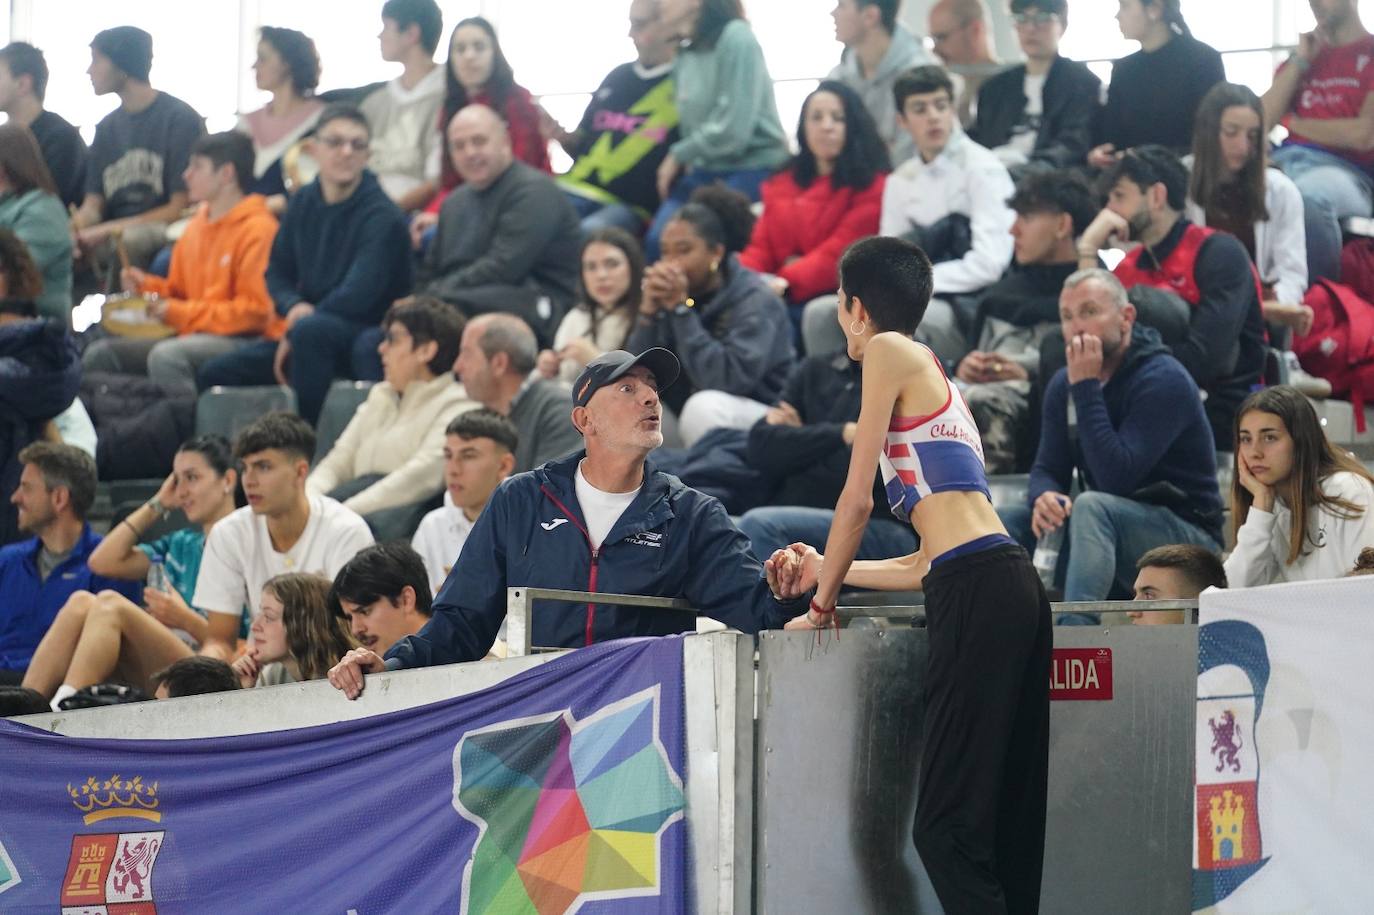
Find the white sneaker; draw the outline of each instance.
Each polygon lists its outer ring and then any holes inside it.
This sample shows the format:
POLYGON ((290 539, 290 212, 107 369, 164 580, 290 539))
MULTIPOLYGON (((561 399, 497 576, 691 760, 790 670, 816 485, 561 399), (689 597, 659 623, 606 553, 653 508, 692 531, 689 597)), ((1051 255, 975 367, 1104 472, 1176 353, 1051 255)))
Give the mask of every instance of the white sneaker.
POLYGON ((1307 373, 1301 366, 1296 354, 1291 351, 1286 351, 1282 355, 1288 375, 1288 384, 1296 388, 1304 395, 1313 398, 1322 399, 1332 396, 1332 386, 1328 380, 1307 373))

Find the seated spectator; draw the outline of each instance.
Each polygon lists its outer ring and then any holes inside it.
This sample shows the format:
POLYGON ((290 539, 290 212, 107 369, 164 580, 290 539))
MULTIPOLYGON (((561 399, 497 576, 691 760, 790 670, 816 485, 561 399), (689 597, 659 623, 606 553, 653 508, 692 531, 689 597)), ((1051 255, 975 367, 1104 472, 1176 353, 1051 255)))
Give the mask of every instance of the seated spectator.
POLYGON ((1095 169, 1108 169, 1126 150, 1143 145, 1161 145, 1181 156, 1191 148, 1196 112, 1203 96, 1226 76, 1218 51, 1193 37, 1181 13, 1181 0, 1122 0, 1116 17, 1123 37, 1140 43, 1142 49, 1115 62, 1095 139, 1096 144, 1086 160, 1095 169))
MULTIPOLYGON (((834 509, 847 477, 862 398, 862 367, 843 351, 826 354, 810 354, 795 367, 780 400, 749 430, 747 461, 777 487, 768 505, 748 510, 738 522, 739 529, 750 540, 753 554, 762 561, 795 542, 815 543, 826 541, 834 515, 834 509)), ((856 554, 857 559, 883 559, 912 553, 918 546, 912 526, 898 521, 890 511, 880 479, 875 477, 875 505, 856 554)))
POLYGON ((390 304, 410 291, 412 275, 409 241, 404 218, 382 190, 375 176, 364 166, 370 135, 366 119, 356 108, 335 104, 320 115, 315 143, 321 164, 319 178, 293 196, 273 244, 266 275, 267 289, 286 328, 276 321, 259 341, 205 363, 198 374, 198 387, 288 384, 296 391, 301 416, 314 423, 334 377, 374 377, 376 337, 362 332, 376 326, 390 304))
POLYGON ((146 375, 170 393, 196 394, 196 372, 208 361, 250 345, 254 336, 266 333, 280 336, 282 322, 275 312, 264 277, 278 225, 261 195, 245 193, 251 177, 253 150, 248 136, 233 131, 202 137, 195 142, 184 178, 190 199, 200 206, 173 247, 170 270, 166 279, 131 266, 120 273, 125 292, 146 297, 149 315, 175 330, 177 336, 163 340, 109 336, 89 344, 82 356, 85 370, 146 375))
POLYGON ((238 678, 230 665, 220 659, 192 655, 180 659, 154 674, 150 681, 154 686, 154 700, 160 700, 236 690, 240 688, 238 678))
MULTIPOLYGON (((426 568, 416 551, 401 541, 374 545, 362 550, 338 572, 328 593, 327 601, 330 612, 341 620, 357 645, 383 654, 395 643, 420 631, 431 616, 432 593, 426 568)), ((344 652, 340 652, 327 666, 332 666, 344 652)))
MULTIPOLYGON (((384 658, 367 649, 355 649, 330 671, 330 682, 352 699, 361 693, 364 673, 482 659, 493 644, 506 610, 506 584, 518 582, 531 587, 584 588, 592 575, 597 591, 683 598, 702 614, 749 633, 780 625, 803 609, 804 600, 779 601, 770 592, 761 567, 719 503, 646 464, 648 454, 661 445, 659 386, 668 387, 679 374, 674 357, 656 348, 636 356, 623 351, 608 353, 591 362, 574 387, 578 394, 570 420, 586 442, 586 450, 512 478, 498 488, 470 534, 463 552, 472 560, 459 563, 434 602, 432 618, 420 632, 393 645, 384 658)), ((536 602, 531 634, 534 646, 580 647, 613 638, 670 634, 694 628, 691 616, 599 603, 580 614, 573 607, 536 602)))
POLYGON ((6 718, 34 714, 40 714, 50 712, 50 707, 48 703, 42 696, 32 689, 16 686, 0 686, 0 718, 6 718))
POLYGON ((248 192, 263 195, 274 213, 284 212, 288 190, 285 160, 287 152, 315 129, 325 105, 313 96, 320 76, 320 60, 314 42, 306 35, 293 29, 264 26, 260 30, 253 69, 257 90, 271 93, 271 100, 260 109, 240 116, 235 129, 251 137, 254 151, 253 179, 248 185, 248 192))
POLYGON ((515 450, 515 473, 530 470, 576 449, 579 445, 578 434, 564 422, 573 405, 567 387, 553 380, 529 377, 536 366, 538 347, 534 334, 525 323, 513 315, 495 313, 479 316, 467 322, 462 334, 458 357, 453 366, 470 397, 484 407, 510 420, 518 433, 518 446, 515 450))
MULTIPOLYGON (((514 159, 540 171, 551 172, 547 141, 541 132, 539 108, 528 91, 515 82, 513 71, 502 50, 494 28, 488 20, 479 15, 461 20, 451 34, 441 114, 437 122, 437 140, 441 151, 446 144, 444 133, 457 113, 470 106, 484 106, 497 114, 507 130, 514 159)), ((436 164, 440 164, 440 190, 444 195, 468 180, 455 158, 436 156, 436 164)), ((432 207, 437 211, 441 202, 439 197, 432 207)))
POLYGON ((409 536, 441 489, 443 429, 459 412, 476 407, 452 373, 463 329, 464 319, 449 306, 431 299, 418 299, 391 307, 383 321, 384 337, 379 347, 385 380, 373 386, 328 454, 316 466, 305 483, 308 496, 328 495, 364 517, 379 540, 409 536))
POLYGON ((763 213, 753 227, 751 240, 739 258, 740 265, 764 274, 773 292, 798 308, 818 295, 834 293, 840 256, 852 242, 878 232, 886 174, 890 167, 886 150, 860 98, 845 84, 827 79, 805 99, 797 128, 798 153, 786 169, 765 181, 762 187, 763 213))
POLYGON ((956 112, 960 124, 967 129, 974 124, 975 104, 984 81, 999 72, 1002 66, 995 56, 990 11, 985 0, 938 0, 930 6, 928 17, 928 34, 931 47, 939 62, 949 69, 958 88, 950 96, 957 103, 956 112))
POLYGON ((901 0, 838 0, 832 13, 836 39, 844 45, 840 62, 829 74, 827 79, 844 83, 860 97, 888 151, 892 166, 900 165, 916 153, 909 134, 898 126, 892 91, 896 77, 910 68, 931 63, 931 57, 919 40, 895 20, 901 0))
POLYGON ((1068 171, 1034 172, 1022 179, 1008 204, 1017 214, 1011 230, 1014 254, 1012 266, 981 298, 972 335, 975 348, 960 361, 954 374, 981 435, 986 468, 990 475, 1024 471, 1020 458, 1040 404, 1031 401, 1038 391, 1041 343, 1059 329, 1059 300, 1065 280, 1077 270, 1076 241, 1097 214, 1095 194, 1083 179, 1068 171))
POLYGON ((786 138, 777 111, 774 89, 762 50, 744 15, 740 0, 659 0, 659 13, 669 29, 684 42, 675 59, 672 76, 681 134, 657 169, 657 188, 662 202, 646 235, 646 259, 656 261, 660 256, 659 240, 667 224, 698 188, 721 183, 757 202, 762 182, 789 159, 786 138))
POLYGON ((585 234, 613 226, 640 235, 661 203, 657 187, 657 171, 672 144, 679 140, 678 119, 671 76, 676 39, 661 15, 658 0, 632 0, 629 7, 630 35, 637 52, 637 60, 616 67, 605 77, 591 99, 575 131, 569 132, 552 123, 551 134, 573 160, 572 168, 558 180, 572 200, 585 234))
POLYGON ((416 284, 418 292, 449 302, 469 317, 488 312, 510 312, 524 319, 545 342, 550 342, 559 319, 573 298, 577 275, 578 222, 572 205, 551 177, 514 158, 509 135, 499 116, 485 105, 472 105, 459 111, 448 125, 448 151, 464 183, 444 200, 435 236, 426 253, 416 284))
POLYGON ((1011 0, 1010 6, 1019 44, 1027 63, 1013 66, 986 80, 979 91, 976 119, 968 133, 976 142, 989 149, 1011 170, 1032 166, 1059 170, 1082 164, 1091 146, 1101 91, 1101 81, 1083 64, 1060 56, 1059 43, 1067 26, 1068 0, 1011 0))
POLYGON ((98 592, 109 588, 132 600, 140 590, 134 583, 110 579, 90 571, 86 562, 101 540, 85 519, 95 499, 96 471, 92 457, 69 445, 35 441, 17 454, 23 470, 10 501, 18 510, 18 529, 33 538, 0 548, 0 593, 5 596, 0 612, 0 685, 20 684, 37 647, 62 606, 78 591, 98 592))
POLYGON ((444 93, 444 69, 433 60, 442 32, 442 14, 435 0, 387 0, 382 9, 383 28, 378 37, 383 61, 403 64, 403 73, 363 99, 359 107, 370 126, 371 148, 368 168, 377 176, 381 189, 403 212, 421 209, 433 195, 437 185, 441 140, 435 130, 444 93))
POLYGON ((1264 134, 1264 111, 1261 101, 1248 87, 1222 82, 1212 88, 1199 106, 1192 155, 1184 160, 1191 173, 1185 216, 1197 225, 1218 228, 1238 238, 1257 267, 1263 290, 1262 313, 1268 323, 1289 328, 1298 336, 1306 335, 1312 325, 1313 309, 1303 304, 1308 274, 1303 223, 1304 202, 1295 184, 1279 170, 1267 165, 1267 144, 1264 134))
POLYGON ((257 610, 256 602, 267 580, 293 570, 332 578, 346 561, 374 541, 363 519, 331 498, 307 495, 305 484, 316 441, 313 430, 300 416, 272 411, 243 429, 234 443, 234 453, 242 468, 242 484, 248 503, 216 524, 207 536, 192 605, 207 612, 207 631, 198 651, 225 660, 232 659, 241 627, 257 610))
POLYGON ((1096 267, 1099 249, 1138 241, 1116 268, 1115 275, 1127 289, 1138 286, 1154 287, 1180 296, 1191 311, 1184 338, 1168 341, 1171 351, 1206 395, 1205 407, 1217 450, 1229 449, 1237 406, 1261 379, 1265 356, 1265 339, 1259 280, 1242 244, 1229 234, 1193 224, 1183 215, 1189 175, 1177 157, 1161 147, 1141 147, 1126 154, 1104 176, 1104 186, 1109 189, 1107 204, 1079 240, 1079 266, 1096 267))
POLYGON ((328 597, 331 583, 328 578, 306 573, 288 573, 274 576, 263 585, 259 612, 254 616, 247 651, 231 665, 242 688, 280 685, 324 678, 336 661, 357 646, 342 619, 331 612, 328 597))
POLYGON ((880 234, 903 237, 920 245, 934 263, 934 295, 918 335, 946 365, 956 364, 968 349, 963 318, 944 297, 973 294, 993 284, 1002 274, 1011 258, 1012 240, 1009 231, 1015 215, 1006 205, 1014 190, 1009 173, 993 154, 970 139, 955 125, 953 83, 940 67, 929 66, 912 69, 898 78, 893 89, 901 123, 911 135, 919 154, 905 163, 888 177, 883 194, 880 234))
POLYGON ((69 324, 72 301, 72 243, 69 219, 34 137, 29 131, 11 121, 0 127, 0 226, 11 230, 25 246, 41 274, 41 292, 34 298, 40 316, 54 318, 65 324, 69 324))
POLYGON ((1290 132, 1282 147, 1273 154, 1273 161, 1296 183, 1304 203, 1308 282, 1321 278, 1339 280, 1342 239, 1340 221, 1346 217, 1374 217, 1374 68, 1366 66, 1374 55, 1374 38, 1362 24, 1356 0, 1313 0, 1312 9, 1318 28, 1299 37, 1297 50, 1279 70, 1263 99, 1267 128, 1283 123, 1290 132))
MULTIPOLYGON (((1196 600, 1203 590, 1214 587, 1223 589, 1227 588, 1227 578, 1220 556, 1213 550, 1197 544, 1179 544, 1156 547, 1143 554, 1137 562, 1138 573, 1133 588, 1135 601, 1178 600, 1196 600)), ((1131 610, 1127 613, 1135 625, 1177 624, 1186 622, 1187 611, 1148 611, 1131 610)))
POLYGON ((1231 522, 1235 545, 1224 566, 1232 587, 1250 587, 1282 582, 1343 578, 1364 549, 1374 546, 1374 477, 1357 459, 1330 443, 1310 402, 1293 387, 1279 386, 1253 392, 1242 404, 1238 415, 1231 500, 1231 522))
MULTIPOLYGON (((514 472, 519 439, 515 426, 506 418, 489 410, 484 409, 465 412, 451 421, 445 430, 444 459, 445 504, 425 515, 410 544, 422 560, 435 594, 440 589, 457 561, 467 537, 497 486, 514 472)), ((374 647, 360 637, 365 647, 374 647)))
POLYGON ((564 315, 554 335, 553 348, 539 353, 538 369, 545 378, 558 378, 570 384, 592 359, 604 352, 623 348, 642 300, 642 282, 645 268, 642 247, 626 230, 611 226, 584 234, 580 259, 581 268, 573 307, 564 315))
POLYGON ((673 352, 682 365, 682 377, 664 402, 680 418, 682 439, 689 446, 711 429, 723 426, 745 430, 762 418, 781 392, 795 358, 786 309, 759 274, 741 265, 738 254, 748 241, 754 220, 746 197, 722 187, 698 189, 689 204, 677 210, 663 230, 663 259, 646 269, 639 315, 626 345, 635 352, 658 346, 673 352))
MULTIPOLYGON (((1063 590, 1065 601, 1098 601, 1130 593, 1139 555, 1158 545, 1189 542, 1220 549, 1222 515, 1213 442, 1196 385, 1151 328, 1135 324, 1135 309, 1127 300, 1125 289, 1110 272, 1092 267, 1068 277, 1061 299, 1061 320, 1068 365, 1050 378, 1045 395, 1040 443, 1030 475, 1028 504, 998 511, 1011 534, 1030 550, 1038 537, 1067 523, 1067 560, 1063 590), (1083 489, 1075 500, 1068 497, 1076 473, 1083 489)), ((1086 620, 1060 618, 1060 622, 1097 622, 1085 614, 1086 620)))
POLYGON ((92 61, 88 72, 96 95, 117 94, 121 105, 98 123, 87 166, 85 198, 71 220, 81 252, 97 268, 111 261, 112 250, 122 244, 132 262, 143 267, 165 246, 167 226, 180 218, 189 201, 183 178, 193 144, 205 131, 201 116, 181 100, 148 84, 152 58, 152 36, 134 26, 120 26, 97 33, 91 44, 92 61))
POLYGON ((24 42, 12 42, 0 49, 0 110, 7 114, 7 123, 29 128, 36 139, 58 195, 64 207, 81 204, 85 196, 87 147, 77 128, 60 116, 43 108, 49 72, 42 50, 24 42))
MULTIPOLYGON (((0 228, 0 469, 0 492, 11 492, 19 483, 22 465, 17 456, 25 446, 37 440, 66 441, 94 457, 97 443, 94 427, 78 396, 82 378, 80 358, 75 340, 64 325, 52 319, 38 319, 34 301, 42 282, 23 244, 7 229, 0 228)), ((20 539, 13 504, 0 501, 0 546, 20 539)))
POLYGON ((189 440, 177 452, 173 471, 153 498, 115 525, 87 559, 91 572, 127 582, 143 583, 154 560, 161 564, 171 590, 142 589, 142 605, 115 591, 78 591, 65 603, 35 651, 24 682, 52 700, 54 710, 63 699, 84 688, 114 678, 152 692, 152 673, 189 654, 206 639, 208 625, 204 613, 192 606, 206 536, 215 524, 234 511, 238 477, 227 440, 213 435, 189 440), (150 543, 139 543, 145 531, 175 509, 182 509, 192 525, 150 543))

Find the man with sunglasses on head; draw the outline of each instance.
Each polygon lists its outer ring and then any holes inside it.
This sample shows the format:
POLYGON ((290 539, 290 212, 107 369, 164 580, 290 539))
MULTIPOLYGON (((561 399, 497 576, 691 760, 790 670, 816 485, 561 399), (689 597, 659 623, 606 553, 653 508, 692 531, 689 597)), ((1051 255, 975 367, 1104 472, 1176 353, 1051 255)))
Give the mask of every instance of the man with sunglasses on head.
POLYGON ((410 292, 413 276, 408 229, 403 215, 367 168, 371 129, 359 109, 346 105, 330 105, 320 116, 313 143, 320 177, 293 195, 272 248, 266 275, 268 291, 286 328, 280 340, 264 339, 205 364, 198 373, 198 387, 288 384, 296 391, 300 415, 313 424, 334 378, 376 377, 375 337, 359 336, 377 325, 392 302, 410 292))

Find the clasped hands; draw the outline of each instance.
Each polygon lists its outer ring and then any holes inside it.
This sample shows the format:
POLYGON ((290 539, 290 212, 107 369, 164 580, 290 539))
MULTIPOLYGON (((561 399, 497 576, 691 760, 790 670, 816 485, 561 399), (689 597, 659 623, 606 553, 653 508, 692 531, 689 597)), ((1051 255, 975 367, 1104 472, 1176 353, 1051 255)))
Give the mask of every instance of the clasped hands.
MULTIPOLYGON (((805 596, 816 588, 824 558, 815 548, 803 543, 794 543, 785 548, 777 550, 764 563, 765 571, 770 589, 778 600, 791 600, 805 596)), ((834 614, 816 614, 808 608, 807 612, 792 619, 783 628, 789 630, 806 630, 823 628, 834 624, 834 614)))

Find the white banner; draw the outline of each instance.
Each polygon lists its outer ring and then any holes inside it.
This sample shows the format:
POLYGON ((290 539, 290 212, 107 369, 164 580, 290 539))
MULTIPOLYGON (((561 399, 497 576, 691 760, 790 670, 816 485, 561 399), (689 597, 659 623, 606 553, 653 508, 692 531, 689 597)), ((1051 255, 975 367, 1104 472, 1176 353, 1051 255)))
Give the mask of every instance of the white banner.
POLYGON ((1374 576, 1205 593, 1200 601, 1193 893, 1195 911, 1222 913, 1362 913, 1374 912, 1374 576))

